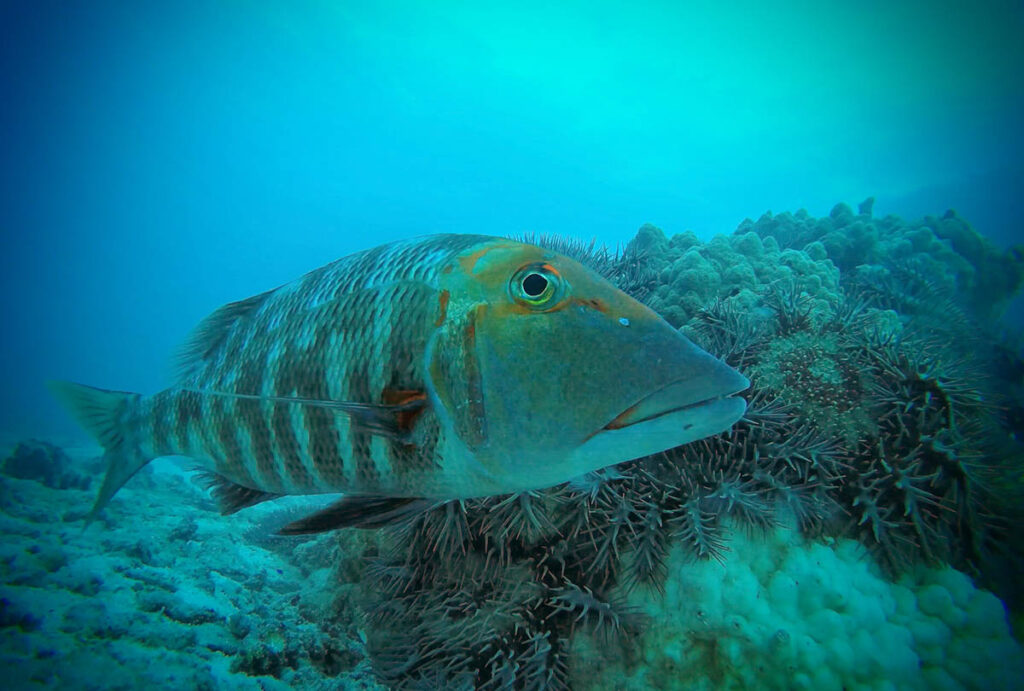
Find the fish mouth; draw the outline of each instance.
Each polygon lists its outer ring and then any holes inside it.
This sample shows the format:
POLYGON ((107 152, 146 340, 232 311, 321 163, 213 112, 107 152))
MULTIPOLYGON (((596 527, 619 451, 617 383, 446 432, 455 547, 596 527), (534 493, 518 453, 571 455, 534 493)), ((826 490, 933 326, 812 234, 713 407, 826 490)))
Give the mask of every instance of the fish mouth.
POLYGON ((652 421, 671 414, 689 414, 700 413, 706 410, 721 408, 723 401, 737 401, 735 395, 748 388, 751 382, 734 370, 730 370, 729 382, 713 381, 718 392, 708 396, 710 381, 706 378, 686 378, 671 383, 646 396, 625 410, 604 426, 604 430, 613 431, 652 421))
POLYGON ((581 473, 633 459, 651 455, 723 432, 743 417, 747 404, 743 398, 735 395, 749 387, 749 380, 733 369, 705 354, 712 366, 703 368, 699 374, 691 373, 649 393, 617 415, 574 450, 568 459, 571 466, 581 473))

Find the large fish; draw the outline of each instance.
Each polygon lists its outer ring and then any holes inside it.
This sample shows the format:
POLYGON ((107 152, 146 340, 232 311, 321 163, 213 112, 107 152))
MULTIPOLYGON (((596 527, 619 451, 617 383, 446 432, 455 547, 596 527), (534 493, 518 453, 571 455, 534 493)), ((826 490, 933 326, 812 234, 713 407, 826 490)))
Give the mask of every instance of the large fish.
POLYGON ((93 517, 132 475, 155 457, 174 454, 192 457, 208 472, 225 514, 280 495, 343 492, 341 501, 284 529, 288 533, 312 532, 350 525, 379 526, 429 502, 532 490, 552 486, 597 469, 660 451, 724 431, 742 416, 746 403, 735 395, 750 384, 742 375, 691 343, 655 313, 578 262, 546 249, 506 239, 472 235, 436 235, 389 244, 348 256, 278 288, 220 308, 200 323, 181 354, 182 375, 175 386, 150 397, 54 381, 50 388, 104 447, 107 472, 93 511, 93 517))

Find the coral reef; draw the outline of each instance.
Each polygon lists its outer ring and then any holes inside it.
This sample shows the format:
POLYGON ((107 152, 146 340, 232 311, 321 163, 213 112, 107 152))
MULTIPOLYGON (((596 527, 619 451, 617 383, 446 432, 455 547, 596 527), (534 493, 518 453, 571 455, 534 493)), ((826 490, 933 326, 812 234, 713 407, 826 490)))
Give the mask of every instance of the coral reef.
POLYGON ((2 470, 4 474, 15 478, 35 480, 50 488, 63 489, 73 488, 88 489, 91 483, 90 477, 75 470, 69 456, 59 447, 44 441, 33 439, 19 442, 7 458, 3 461, 2 470))
POLYGON ((1015 688, 1024 676, 1024 653, 1011 636, 1000 597, 1017 613, 1024 604, 1019 574, 1024 571, 1024 359, 1020 341, 1002 330, 997 317, 1024 277, 1022 252, 997 250, 954 214, 908 223, 894 217, 874 220, 869 199, 856 212, 842 204, 821 220, 800 212, 744 221, 734 233, 702 244, 691 232, 671 237, 648 225, 620 252, 557 237, 531 238, 581 260, 657 310, 701 346, 743 371, 752 381, 745 418, 723 434, 536 492, 443 504, 384 531, 342 531, 313 538, 274 536, 275 529, 310 511, 308 499, 280 500, 222 519, 195 480, 173 469, 143 470, 88 532, 79 531, 90 504, 88 455, 41 444, 20 446, 5 463, 0 492, 4 584, 0 588, 0 638, 5 662, 17 662, 13 687, 133 688, 142 685, 212 687, 456 689, 745 688, 1015 688))
POLYGON ((975 589, 965 575, 950 568, 914 568, 893 584, 864 556, 862 546, 849 539, 805 544, 797 531, 780 527, 754 537, 738 530, 720 560, 692 561, 681 546, 673 547, 667 559, 673 576, 660 594, 644 589, 630 593, 627 603, 648 615, 642 634, 631 639, 628 648, 612 647, 583 633, 573 642, 573 681, 578 688, 626 691, 632 689, 908 689, 1017 688, 1024 677, 1024 653, 1009 633, 1001 602, 990 593, 975 589))
MULTIPOLYGON (((840 509, 827 526, 829 534, 858 536, 895 573, 916 561, 950 562, 995 584, 998 569, 985 566, 1001 562, 1006 543, 1019 544, 1016 527, 1022 491, 1019 472, 1023 449, 1012 431, 1013 411, 1020 409, 1020 377, 1007 377, 1020 353, 1002 334, 996 317, 1020 286, 1024 271, 1020 247, 1001 253, 953 213, 909 224, 891 216, 878 222, 870 217, 871 199, 863 202, 856 217, 846 205, 838 204, 827 219, 813 219, 804 211, 743 222, 732 236, 701 245, 688 233, 669 239, 651 226, 642 228, 632 243, 644 249, 649 262, 662 271, 660 285, 647 299, 654 308, 671 311, 657 301, 663 293, 680 306, 697 294, 703 304, 678 310, 688 317, 681 327, 691 338, 751 376, 753 393, 782 401, 800 421, 832 440, 833 462, 824 466, 828 498, 840 509), (732 249, 729 260, 709 266, 720 280, 691 272, 701 260, 716 256, 715 245, 732 249), (742 286, 723 280, 727 272, 743 265, 754 269, 742 286), (777 265, 775 273, 756 268, 766 255, 777 264, 788 251, 787 272, 777 265)), ((1019 602, 1020 593, 1003 591, 1003 595, 1019 602)))
MULTIPOLYGON (((807 295, 814 311, 827 310, 839 287, 839 273, 822 248, 810 252, 781 247, 774 239, 751 232, 729 236, 717 236, 705 245, 691 231, 668 239, 659 228, 643 226, 622 255, 633 263, 639 261, 644 272, 656 278, 655 287, 635 296, 644 300, 674 326, 681 326, 700 310, 718 299, 728 300, 739 309, 752 309, 761 302, 758 291, 762 286, 792 284, 799 293, 807 295)), ((629 293, 631 286, 624 282, 620 286, 629 293)))
POLYGON ((804 212, 743 222, 732 236, 701 245, 690 232, 668 239, 655 227, 643 226, 630 246, 659 277, 659 285, 643 299, 678 322, 689 336, 753 378, 752 392, 783 401, 800 420, 832 439, 840 458, 827 469, 831 498, 840 509, 832 534, 859 534, 891 570, 897 571, 915 560, 948 561, 995 582, 997 569, 984 569, 981 562, 1001 559, 987 549, 1019 540, 1005 530, 1019 512, 1021 485, 1011 469, 1020 466, 1022 451, 1014 429, 1021 398, 1020 376, 1010 376, 1021 351, 1007 343, 995 318, 1020 285, 1022 266, 1020 247, 1000 253, 952 213, 910 224, 892 216, 877 222, 870 217, 871 200, 863 202, 856 217, 848 207, 839 204, 827 219, 813 219, 804 212))
MULTIPOLYGON (((621 255, 556 239, 534 239, 579 258, 656 309, 702 345, 748 374, 753 382, 749 414, 726 433, 541 492, 443 506, 405 527, 371 569, 381 598, 373 608, 371 654, 382 681, 399 689, 443 684, 458 688, 619 688, 616 670, 588 676, 579 624, 601 640, 600 650, 638 659, 637 635, 685 639, 686 655, 699 657, 685 673, 656 642, 647 669, 666 664, 686 688, 716 687, 728 680, 721 664, 742 669, 737 689, 759 683, 783 689, 796 666, 806 669, 805 687, 856 688, 901 678, 907 687, 1013 687, 1017 674, 986 679, 989 670, 970 653, 990 635, 1016 672, 1023 655, 1008 633, 1005 612, 992 596, 974 590, 966 576, 942 566, 950 562, 1016 603, 1020 594, 1007 581, 1009 545, 1020 546, 1014 518, 1022 491, 1006 470, 1021 467, 1020 442, 994 443, 1005 423, 992 400, 1008 400, 1008 391, 985 376, 1000 342, 988 338, 999 308, 1020 285, 1016 253, 1000 254, 980 241, 963 257, 946 238, 956 218, 948 215, 939 232, 892 218, 874 224, 864 203, 859 224, 842 204, 824 223, 798 213, 802 226, 776 240, 766 222, 741 224, 735 234, 702 245, 691 232, 669 238, 647 225, 621 255), (799 532, 786 532, 795 559, 806 561, 830 543, 850 568, 871 574, 862 596, 868 600, 902 577, 884 632, 903 647, 860 667, 849 649, 836 659, 803 640, 751 638, 727 651, 723 635, 693 635, 702 618, 692 612, 666 629, 656 624, 679 606, 670 595, 688 587, 683 561, 700 570, 737 563, 730 549, 747 550, 728 526, 735 525, 752 544, 778 545, 778 525, 791 520, 799 532), (941 626, 927 619, 934 600, 955 601, 960 610, 941 626), (959 294, 1001 289, 984 308, 959 294), (977 289, 987 261, 1005 277, 977 289), (667 599, 637 600, 638 594, 664 593, 667 599)), ((830 635, 858 639, 866 652, 885 644, 854 611, 832 611, 830 635)), ((798 589, 800 599, 823 588, 824 571, 798 589)), ((831 571, 844 572, 834 556, 831 571)))
POLYGON ((842 273, 851 273, 866 268, 883 277, 903 265, 916 264, 935 286, 941 286, 942 292, 958 294, 970 312, 984 319, 997 318, 1024 281, 1024 246, 1018 245, 1008 251, 1001 251, 974 230, 951 209, 940 217, 928 216, 916 222, 906 222, 895 215, 876 220, 871 214, 872 204, 867 200, 859 206, 857 215, 847 204, 837 204, 826 218, 814 219, 805 211, 775 215, 768 212, 755 222, 747 219, 736 229, 736 234, 752 232, 765 239, 772 238, 781 248, 800 250, 811 256, 824 252, 842 273))
MULTIPOLYGON (((771 293, 764 300, 777 315, 772 320, 759 319, 756 323, 721 306, 703 310, 684 328, 704 346, 744 367, 753 382, 752 391, 784 401, 794 416, 834 451, 821 466, 829 501, 840 509, 828 523, 831 535, 855 535, 875 551, 886 567, 895 573, 916 560, 943 561, 978 574, 982 567, 984 547, 1006 539, 1004 527, 991 510, 995 504, 1012 505, 1020 491, 1000 494, 992 486, 1021 450, 1017 444, 993 444, 1000 438, 998 410, 988 402, 998 395, 956 350, 936 341, 916 337, 888 310, 866 309, 862 303, 850 306, 842 295, 829 320, 814 323, 804 301, 778 303, 771 293), (741 347, 720 335, 720 324, 730 324, 729 332, 743 334, 741 347)), ((778 457, 770 450, 751 465, 753 473, 778 457)))

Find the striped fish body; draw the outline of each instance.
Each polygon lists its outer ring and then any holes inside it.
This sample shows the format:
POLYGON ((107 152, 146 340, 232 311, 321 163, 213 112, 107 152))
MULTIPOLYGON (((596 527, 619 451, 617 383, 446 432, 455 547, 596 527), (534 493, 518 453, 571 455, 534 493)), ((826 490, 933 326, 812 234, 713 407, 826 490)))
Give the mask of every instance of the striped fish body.
POLYGON ((483 236, 442 235, 387 245, 346 257, 277 289, 223 307, 202 322, 181 356, 184 373, 179 386, 137 401, 138 426, 145 456, 177 454, 194 457, 207 469, 239 485, 277 494, 352 492, 398 496, 465 496, 489 493, 458 466, 458 455, 447 453, 450 440, 432 405, 408 411, 398 427, 407 433, 400 436, 375 433, 362 419, 318 402, 348 401, 372 404, 387 409, 427 398, 425 351, 432 335, 446 317, 446 300, 439 286, 439 274, 462 252, 493 241, 483 236))
POLYGON ((191 456, 230 490, 234 509, 275 495, 342 492, 364 497, 454 499, 544 488, 595 469, 659 451, 722 431, 739 419, 746 403, 732 395, 749 385, 741 375, 693 345, 658 316, 578 262, 540 247, 484 235, 438 235, 393 243, 346 257, 274 290, 223 307, 201 322, 182 352, 178 385, 149 397, 55 382, 55 392, 106 448, 108 471, 94 510, 100 509, 133 474, 153 457, 173 454, 191 456))

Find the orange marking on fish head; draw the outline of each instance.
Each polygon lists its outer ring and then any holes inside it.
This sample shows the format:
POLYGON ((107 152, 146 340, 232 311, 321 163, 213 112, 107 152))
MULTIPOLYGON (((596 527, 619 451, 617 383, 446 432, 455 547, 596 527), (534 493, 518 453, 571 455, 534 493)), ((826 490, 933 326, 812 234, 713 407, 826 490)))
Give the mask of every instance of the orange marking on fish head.
MULTIPOLYGON (((459 263, 464 272, 471 275, 478 272, 482 260, 490 253, 496 250, 515 250, 522 246, 518 243, 497 240, 486 243, 478 249, 468 254, 459 257, 459 263)), ((488 262, 484 262, 485 269, 488 262)))
POLYGON ((450 299, 450 290, 444 290, 440 293, 438 316, 434 324, 435 328, 441 326, 445 321, 447 317, 447 310, 450 299))
POLYGON ((488 305, 482 304, 475 307, 475 318, 468 322, 465 329, 465 343, 468 348, 473 348, 475 345, 477 323, 484 319, 486 315, 488 305))

